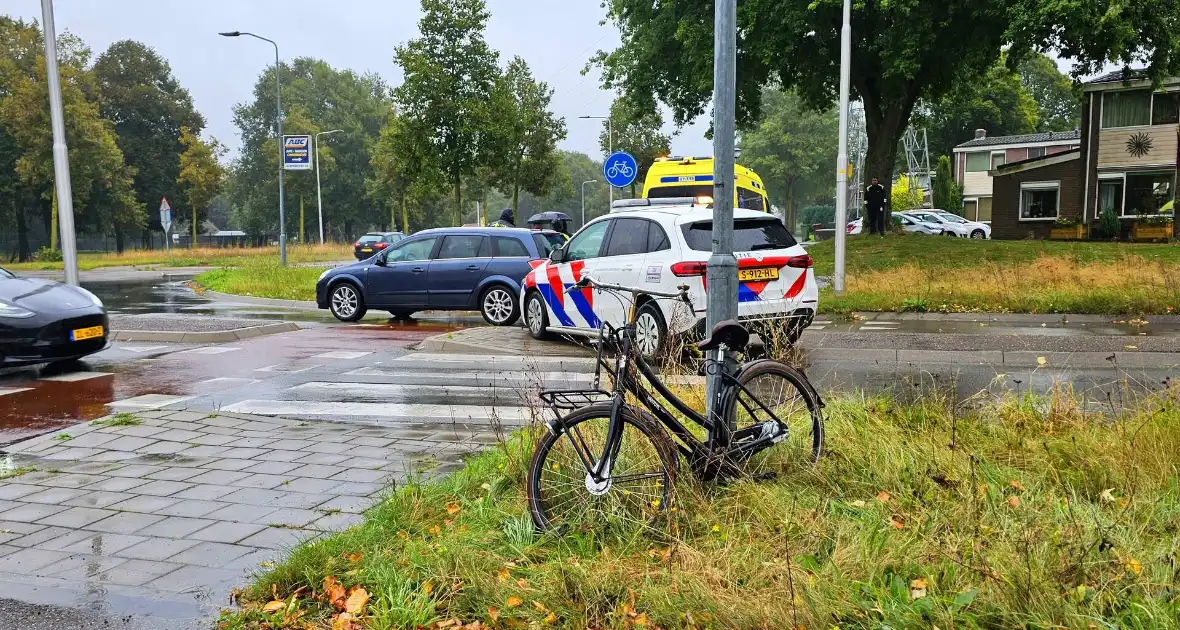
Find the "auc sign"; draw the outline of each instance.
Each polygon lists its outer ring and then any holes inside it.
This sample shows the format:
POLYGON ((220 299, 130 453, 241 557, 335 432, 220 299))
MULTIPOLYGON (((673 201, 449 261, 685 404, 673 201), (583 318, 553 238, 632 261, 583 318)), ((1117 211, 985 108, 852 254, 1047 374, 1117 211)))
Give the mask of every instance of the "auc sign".
POLYGON ((283 162, 285 170, 310 170, 312 166, 310 151, 310 136, 306 135, 288 135, 283 137, 283 162))

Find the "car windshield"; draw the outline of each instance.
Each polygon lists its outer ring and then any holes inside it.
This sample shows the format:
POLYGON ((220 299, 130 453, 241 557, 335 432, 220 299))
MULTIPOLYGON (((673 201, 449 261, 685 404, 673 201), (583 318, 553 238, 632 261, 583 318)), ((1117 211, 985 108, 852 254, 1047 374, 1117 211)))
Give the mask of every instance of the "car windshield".
POLYGON ((534 233, 534 240, 540 252, 542 257, 548 257, 553 250, 562 246, 565 241, 560 234, 549 232, 541 232, 539 233, 534 233))
POLYGON ((960 224, 968 222, 965 219, 957 215, 952 214, 948 213, 942 213, 938 215, 947 222, 954 223, 958 223, 960 224))
POLYGON ((0 279, 11 279, 15 278, 15 275, 5 269, 0 268, 0 279))
POLYGON ((378 234, 365 234, 358 239, 358 243, 363 244, 371 244, 379 242, 382 240, 382 236, 378 234))
MULTIPOLYGON (((735 219, 733 251, 738 252, 790 248, 798 243, 778 218, 772 217, 735 219)), ((698 221, 681 226, 687 246, 694 251, 712 251, 712 221, 698 221)))

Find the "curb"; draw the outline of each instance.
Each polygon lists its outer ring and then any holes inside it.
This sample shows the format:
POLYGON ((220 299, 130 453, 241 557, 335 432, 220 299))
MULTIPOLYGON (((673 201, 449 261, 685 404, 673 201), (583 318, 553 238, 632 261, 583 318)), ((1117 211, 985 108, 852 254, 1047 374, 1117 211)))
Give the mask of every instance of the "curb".
POLYGON ((834 363, 847 362, 863 363, 868 362, 919 365, 931 364, 954 365, 983 365, 1019 368, 1077 369, 1112 368, 1139 369, 1170 369, 1180 367, 1180 355, 1168 352, 1049 352, 1023 351, 958 351, 828 348, 803 349, 809 361, 834 363))
MULTIPOLYGON (((867 321, 879 320, 892 321, 939 321, 962 322, 997 322, 1033 324, 1086 323, 1109 323, 1117 320, 1140 319, 1152 324, 1180 324, 1180 315, 1107 315, 1085 314, 1034 314, 1012 313, 925 313, 903 312, 854 312, 851 317, 867 321)), ((841 316, 833 314, 833 318, 841 316)))
POLYGON ((305 301, 264 298, 221 293, 207 289, 194 281, 193 284, 201 287, 200 295, 222 301, 263 306, 281 307, 305 310, 319 310, 318 305, 313 301, 305 301))
POLYGON ((221 343, 237 341, 272 334, 295 331, 300 329, 299 325, 291 322, 279 322, 225 331, 190 332, 178 331, 149 331, 115 330, 110 337, 112 341, 130 342, 134 341, 147 342, 202 343, 221 343))

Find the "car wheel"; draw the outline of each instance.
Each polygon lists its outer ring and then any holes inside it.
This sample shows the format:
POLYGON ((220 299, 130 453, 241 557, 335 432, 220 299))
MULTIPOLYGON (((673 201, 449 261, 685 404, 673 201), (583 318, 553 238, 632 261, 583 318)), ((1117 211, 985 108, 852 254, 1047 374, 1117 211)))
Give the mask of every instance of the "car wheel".
POLYGON ((551 334, 547 331, 549 324, 547 310, 543 299, 539 291, 534 290, 527 295, 525 307, 525 323, 531 336, 536 339, 541 340, 549 339, 551 334))
POLYGON ((649 302, 641 306, 636 316, 636 329, 635 344, 646 361, 658 361, 665 352, 667 344, 667 327, 659 307, 653 302, 649 302))
POLYGON ((511 290, 507 286, 497 284, 490 287, 484 291, 480 300, 480 311, 486 322, 494 326, 508 326, 514 324, 519 318, 517 301, 511 290))
POLYGON ((339 321, 354 322, 362 318, 367 310, 359 290, 352 282, 344 282, 334 287, 331 293, 329 300, 330 311, 339 321))
POLYGON ((981 229, 977 229, 971 232, 970 238, 975 239, 983 239, 986 237, 985 232, 981 229))

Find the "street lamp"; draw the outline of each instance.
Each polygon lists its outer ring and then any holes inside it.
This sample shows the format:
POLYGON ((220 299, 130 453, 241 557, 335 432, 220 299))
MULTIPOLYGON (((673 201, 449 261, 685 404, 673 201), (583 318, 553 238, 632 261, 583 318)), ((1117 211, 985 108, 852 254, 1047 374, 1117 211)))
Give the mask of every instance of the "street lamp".
POLYGON ((267 38, 248 32, 233 31, 218 33, 222 36, 229 37, 247 36, 271 43, 275 48, 276 69, 276 112, 277 138, 279 162, 279 208, 280 230, 279 242, 280 248, 280 264, 285 267, 287 259, 284 196, 284 170, 283 157, 284 151, 283 142, 280 74, 281 70, 278 47, 276 42, 267 38))
POLYGON ((584 226, 586 222, 585 209, 585 186, 588 184, 597 183, 597 180, 590 180, 582 183, 581 188, 582 213, 581 220, 581 224, 584 226))
MULTIPOLYGON (((589 119, 604 120, 607 122, 608 130, 608 155, 613 153, 613 126, 611 118, 608 116, 590 116, 587 115, 578 117, 581 119, 589 119)), ((608 185, 608 206, 613 204, 613 185, 608 185)))
POLYGON ((843 0, 843 21, 841 35, 841 54, 839 96, 839 118, 836 197, 835 250, 833 290, 838 295, 844 292, 845 271, 845 252, 846 240, 848 165, 847 142, 850 77, 851 35, 850 19, 851 13, 851 0, 843 0))
POLYGON ((55 186, 57 198, 62 254, 66 283, 79 286, 79 278, 73 216, 72 195, 68 150, 65 130, 61 88, 57 61, 56 38, 52 0, 42 0, 45 56, 51 115, 52 147, 55 186))
POLYGON ((319 228, 320 244, 324 245, 324 230, 323 223, 322 200, 319 163, 319 145, 320 143, 319 136, 324 135, 343 132, 343 130, 337 129, 329 131, 321 132, 315 134, 315 166, 317 189, 317 200, 319 219, 319 228))

